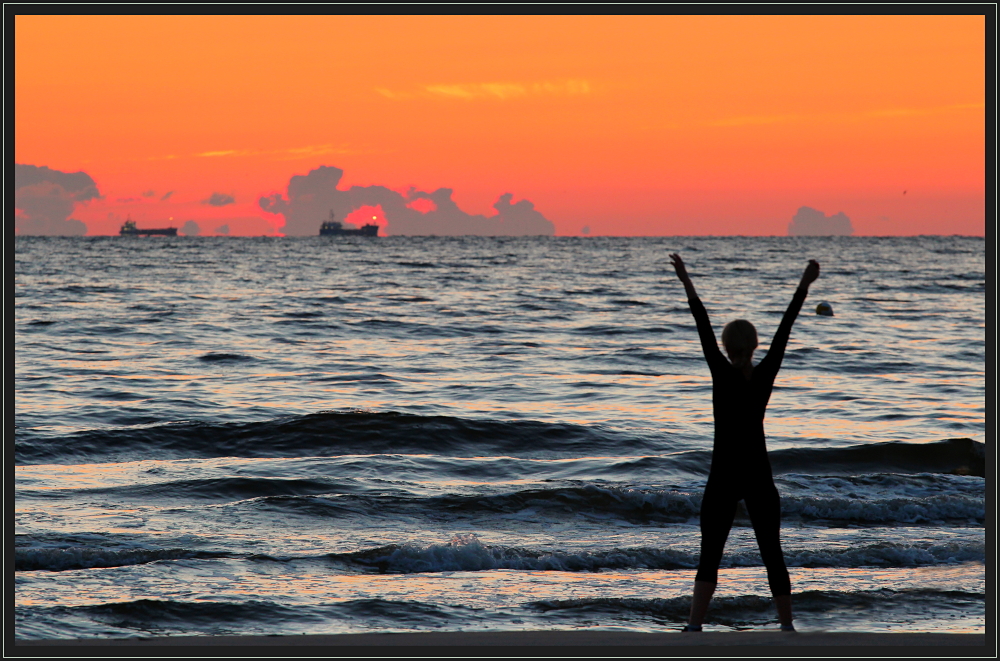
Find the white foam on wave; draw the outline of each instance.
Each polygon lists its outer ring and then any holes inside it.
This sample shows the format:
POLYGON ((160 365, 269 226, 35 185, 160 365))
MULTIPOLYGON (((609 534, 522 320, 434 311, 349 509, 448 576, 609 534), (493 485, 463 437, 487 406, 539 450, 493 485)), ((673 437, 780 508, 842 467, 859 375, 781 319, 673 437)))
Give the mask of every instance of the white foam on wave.
POLYGON ((604 552, 543 552, 511 547, 485 545, 473 534, 457 535, 447 543, 422 546, 414 544, 388 547, 384 554, 365 552, 363 559, 356 560, 364 564, 378 566, 387 572, 400 573, 497 570, 502 569, 556 571, 592 571, 603 568, 619 568, 626 569, 635 567, 692 568, 697 561, 688 553, 667 549, 616 549, 604 552))

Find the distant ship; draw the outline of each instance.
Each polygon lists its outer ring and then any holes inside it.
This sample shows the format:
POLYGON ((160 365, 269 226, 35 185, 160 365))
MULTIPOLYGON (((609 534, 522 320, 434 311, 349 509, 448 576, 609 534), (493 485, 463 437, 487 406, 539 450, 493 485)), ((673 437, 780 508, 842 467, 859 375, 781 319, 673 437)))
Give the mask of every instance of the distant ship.
POLYGON ((345 229, 341 222, 334 220, 334 214, 331 209, 329 220, 322 223, 319 232, 319 236, 349 235, 378 236, 378 224, 367 224, 359 229, 345 229))
POLYGON ((129 218, 125 222, 120 229, 120 236, 177 236, 177 229, 172 227, 168 228, 150 229, 140 229, 136 227, 136 223, 129 218))

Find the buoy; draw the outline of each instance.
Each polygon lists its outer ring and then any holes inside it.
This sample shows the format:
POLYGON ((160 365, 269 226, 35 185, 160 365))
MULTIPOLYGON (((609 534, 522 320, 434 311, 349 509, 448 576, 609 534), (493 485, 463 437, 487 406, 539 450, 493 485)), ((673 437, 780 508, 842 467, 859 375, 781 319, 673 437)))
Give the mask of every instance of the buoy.
POLYGON ((833 310, 831 305, 825 301, 819 303, 816 308, 816 314, 826 316, 834 316, 833 310))

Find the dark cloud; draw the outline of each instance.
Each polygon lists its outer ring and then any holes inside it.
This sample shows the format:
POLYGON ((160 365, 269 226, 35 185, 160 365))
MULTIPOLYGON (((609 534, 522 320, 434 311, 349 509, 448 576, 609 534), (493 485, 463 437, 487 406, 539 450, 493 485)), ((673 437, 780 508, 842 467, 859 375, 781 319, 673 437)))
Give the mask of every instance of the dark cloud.
POLYGON ((176 191, 169 191, 163 195, 160 199, 160 201, 165 201, 170 198, 170 196, 176 191))
POLYGON ((222 235, 229 235, 230 229, 228 224, 224 224, 214 229, 214 233, 222 235))
POLYGON ((78 203, 101 197, 96 184, 90 176, 83 172, 69 173, 38 166, 23 164, 15 164, 14 176, 15 200, 15 210, 14 219, 16 231, 24 235, 84 235, 88 229, 83 222, 69 218, 78 203))
POLYGON ((216 206, 222 206, 235 203, 235 199, 233 196, 215 192, 210 197, 202 201, 201 203, 216 206))
POLYGON ((200 232, 200 226, 194 221, 188 220, 183 226, 180 230, 180 234, 187 236, 198 236, 200 232))
POLYGON ((788 226, 788 236, 847 236, 852 234, 853 230, 850 219, 842 211, 832 216, 827 216, 821 211, 808 207, 803 206, 797 212, 788 226))
POLYGON ((143 198, 144 197, 151 197, 155 195, 155 193, 153 190, 149 190, 142 193, 143 198))
POLYGON ((284 215, 286 225, 280 230, 287 235, 316 235, 320 225, 332 211, 337 219, 344 220, 352 211, 367 206, 380 206, 388 224, 388 231, 393 235, 554 235, 554 225, 535 209, 530 201, 522 200, 512 204, 513 194, 503 194, 493 206, 497 213, 491 216, 473 215, 462 211, 452 199, 453 189, 441 188, 429 193, 411 188, 405 196, 383 186, 353 186, 346 190, 337 189, 344 171, 335 167, 321 166, 305 175, 295 175, 288 181, 287 196, 277 193, 259 199, 259 205, 264 211, 284 215), (433 203, 433 208, 425 213, 407 206, 423 198, 433 203))
POLYGON ((90 176, 83 172, 68 173, 51 169, 46 166, 38 166, 23 164, 15 164, 15 189, 42 183, 54 183, 59 185, 77 201, 83 201, 102 198, 95 183, 90 176))

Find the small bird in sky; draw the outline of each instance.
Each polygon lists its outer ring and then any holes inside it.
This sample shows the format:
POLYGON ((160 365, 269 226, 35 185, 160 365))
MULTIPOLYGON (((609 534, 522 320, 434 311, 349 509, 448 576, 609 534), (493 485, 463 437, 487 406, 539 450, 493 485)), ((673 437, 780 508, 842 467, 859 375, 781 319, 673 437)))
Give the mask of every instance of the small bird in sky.
POLYGON ((904 196, 907 192, 905 189, 903 192, 904 196))

